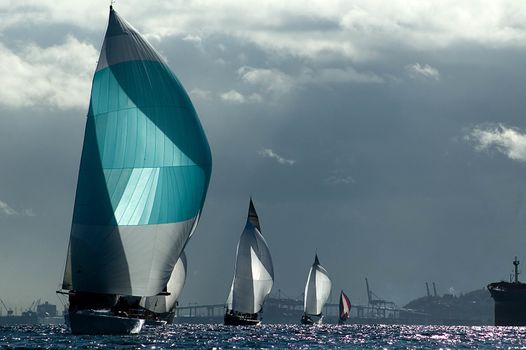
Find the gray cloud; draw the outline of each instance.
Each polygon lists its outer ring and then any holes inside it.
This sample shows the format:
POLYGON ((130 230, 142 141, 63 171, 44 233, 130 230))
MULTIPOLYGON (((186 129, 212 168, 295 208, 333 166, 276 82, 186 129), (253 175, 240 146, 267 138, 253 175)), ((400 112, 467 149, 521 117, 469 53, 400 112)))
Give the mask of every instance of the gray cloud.
POLYGON ((89 95, 91 76, 93 63, 96 62, 96 51, 93 46, 79 41, 70 35, 63 44, 46 47, 41 47, 33 43, 28 43, 16 51, 10 49, 0 44, 0 73, 6 88, 0 90, 0 105, 16 108, 35 106, 46 106, 64 109, 85 107, 89 95))
MULTIPOLYGON (((518 140, 525 133, 523 86, 526 80, 523 5, 517 2, 492 2, 489 6, 468 2, 393 1, 388 4, 363 0, 350 3, 306 2, 187 2, 162 1, 147 4, 133 0, 116 5, 118 11, 148 37, 168 62, 190 95, 209 139, 213 155, 213 174, 201 222, 187 248, 190 273, 181 302, 224 303, 231 280, 236 244, 246 219, 248 196, 252 194, 274 259, 276 287, 291 296, 300 296, 315 247, 338 289, 350 290, 353 303, 366 302, 363 277, 367 276, 380 296, 402 303, 425 293, 422 277, 436 281, 440 292, 453 284, 458 291, 468 291, 507 276, 508 262, 526 243, 526 191, 520 162, 508 161, 510 152, 522 153, 502 130, 479 126, 480 131, 492 134, 483 151, 494 150, 507 156, 491 158, 472 150, 481 144, 469 130, 470 142, 457 142, 458 136, 468 125, 513 125, 518 140), (440 83, 414 84, 400 68, 415 62, 437 69, 440 83), (227 103, 220 95, 235 90, 245 103, 227 103), (263 103, 248 102, 255 93, 263 103), (301 18, 311 18, 303 27, 301 18)), ((16 94, 9 98, 6 90, 0 104, 0 151, 2 200, 21 214, 27 206, 39 214, 34 217, 0 215, 0 227, 6 234, 0 247, 0 275, 11 283, 3 285, 2 297, 19 304, 42 297, 56 302, 54 292, 62 276, 74 202, 91 77, 107 19, 107 2, 78 3, 34 0, 0 5, 1 62, 23 66, 26 75, 1 70, 16 94), (36 47, 34 56, 29 55, 29 47, 36 47)))
POLYGON ((296 161, 291 159, 287 159, 274 152, 272 149, 266 148, 258 152, 258 154, 262 156, 262 157, 269 158, 276 160, 279 164, 286 165, 293 165, 297 162, 296 161))
POLYGON ((475 142, 475 148, 480 151, 494 148, 511 159, 523 162, 526 162, 526 134, 515 128, 507 127, 500 124, 495 126, 489 126, 485 128, 479 127, 474 128, 466 137, 467 140, 475 142))
POLYGON ((427 79, 436 80, 436 81, 440 80, 440 74, 438 70, 434 68, 427 64, 422 65, 418 63, 414 63, 406 66, 405 68, 411 78, 416 79, 422 78, 427 79))
POLYGON ((16 215, 19 213, 16 211, 7 204, 6 202, 0 201, 0 211, 7 216, 16 215))
POLYGON ((239 92, 235 90, 230 90, 220 95, 221 99, 222 100, 227 103, 239 104, 261 102, 262 98, 260 94, 254 93, 247 96, 246 96, 239 92))

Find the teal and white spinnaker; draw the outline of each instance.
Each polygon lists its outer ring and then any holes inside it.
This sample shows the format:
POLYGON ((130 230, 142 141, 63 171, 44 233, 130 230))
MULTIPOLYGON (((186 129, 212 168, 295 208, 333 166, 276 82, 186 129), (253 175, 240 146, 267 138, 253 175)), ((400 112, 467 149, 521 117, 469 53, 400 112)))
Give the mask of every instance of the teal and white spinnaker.
POLYGON ((90 293, 142 296, 154 296, 165 289, 175 265, 195 226, 204 203, 211 172, 211 154, 205 134, 188 95, 177 78, 153 47, 129 24, 110 8, 109 23, 93 80, 78 181, 68 255, 63 288, 90 293))

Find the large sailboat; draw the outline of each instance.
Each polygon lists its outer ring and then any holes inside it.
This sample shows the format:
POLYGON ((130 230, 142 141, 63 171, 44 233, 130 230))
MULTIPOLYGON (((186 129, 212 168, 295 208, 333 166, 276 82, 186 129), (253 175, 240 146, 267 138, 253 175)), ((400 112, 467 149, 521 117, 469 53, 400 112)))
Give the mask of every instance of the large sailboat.
POLYGON ((98 63, 93 79, 77 186, 70 238, 62 287, 62 292, 69 294, 69 323, 73 334, 117 334, 138 333, 144 322, 141 318, 128 317, 128 303, 118 301, 130 297, 139 298, 167 294, 167 286, 177 261, 196 225, 204 203, 211 172, 211 155, 208 143, 196 112, 186 92, 177 78, 154 48, 110 6, 109 21, 98 63))
POLYGON ((258 325, 261 321, 261 314, 264 301, 272 289, 274 276, 272 260, 268 246, 264 238, 261 233, 260 223, 254 206, 252 200, 250 200, 247 222, 238 244, 237 249, 237 256, 234 276, 227 302, 226 311, 224 318, 225 325, 258 325))
POLYGON ((340 294, 339 307, 339 324, 344 324, 349 317, 350 313, 351 305, 350 301, 346 294, 342 290, 340 294))
POLYGON ((322 311, 324 306, 327 301, 330 294, 332 283, 325 268, 320 265, 317 253, 315 259, 308 276, 304 294, 304 313, 301 319, 301 323, 310 325, 313 324, 321 324, 323 316, 322 311))

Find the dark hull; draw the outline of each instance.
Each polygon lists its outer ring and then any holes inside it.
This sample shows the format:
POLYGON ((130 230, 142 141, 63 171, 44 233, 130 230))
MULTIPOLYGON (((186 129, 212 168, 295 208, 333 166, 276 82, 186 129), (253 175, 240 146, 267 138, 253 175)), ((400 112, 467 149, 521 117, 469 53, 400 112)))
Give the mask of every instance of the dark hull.
POLYGON ((495 302, 495 326, 526 326, 526 283, 495 282, 488 285, 488 289, 495 302))
POLYGON ((323 316, 321 314, 319 315, 313 315, 303 314, 302 318, 301 319, 301 324, 308 325, 321 324, 323 316))
POLYGON ((114 315, 110 312, 100 312, 88 310, 82 310, 80 311, 70 311, 68 317, 69 324, 72 334, 79 335, 123 335, 138 334, 144 324, 144 320, 118 316, 114 315))
POLYGON ((253 326, 257 325, 261 322, 259 318, 258 319, 258 314, 246 315, 238 315, 230 313, 226 313, 224 317, 224 323, 225 325, 236 326, 253 326))
POLYGON ((175 315, 175 311, 170 311, 172 312, 161 313, 157 314, 159 320, 164 321, 166 321, 167 324, 173 324, 174 322, 175 315))

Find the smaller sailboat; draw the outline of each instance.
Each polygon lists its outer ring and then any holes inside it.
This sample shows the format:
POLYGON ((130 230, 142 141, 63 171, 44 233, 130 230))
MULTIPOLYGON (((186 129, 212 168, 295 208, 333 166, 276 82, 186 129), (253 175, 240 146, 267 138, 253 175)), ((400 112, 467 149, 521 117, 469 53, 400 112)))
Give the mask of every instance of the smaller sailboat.
POLYGON ((248 216, 244 230, 240 238, 237 248, 237 256, 234 277, 231 287, 230 293, 227 300, 226 312, 224 318, 224 325, 258 325, 261 321, 261 314, 264 301, 272 289, 274 276, 272 260, 268 246, 261 232, 259 221, 253 202, 250 200, 248 216))
POLYGON ((346 294, 342 290, 340 294, 339 309, 339 324, 344 324, 347 319, 348 319, 350 314, 351 304, 349 299, 346 294))
POLYGON ((309 325, 316 324, 321 324, 323 316, 322 311, 324 306, 327 301, 330 294, 332 283, 325 268, 320 265, 317 253, 315 259, 308 276, 304 296, 304 314, 301 319, 301 323, 309 325))
POLYGON ((175 311, 179 297, 183 289, 185 282, 187 270, 187 258, 183 250, 175 266, 167 285, 167 295, 160 295, 142 298, 140 305, 145 309, 153 313, 154 319, 146 318, 146 324, 155 323, 151 321, 159 321, 172 324, 175 316, 175 311))

